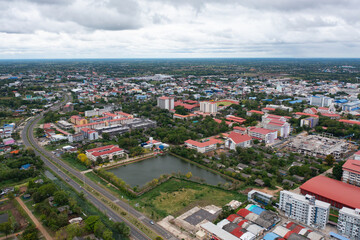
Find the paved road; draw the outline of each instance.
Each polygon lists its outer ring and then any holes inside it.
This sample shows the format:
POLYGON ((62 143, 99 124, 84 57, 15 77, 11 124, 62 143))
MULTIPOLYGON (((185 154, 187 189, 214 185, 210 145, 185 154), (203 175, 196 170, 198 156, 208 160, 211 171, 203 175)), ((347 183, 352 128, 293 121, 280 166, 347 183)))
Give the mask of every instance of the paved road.
POLYGON ((34 223, 36 227, 41 233, 45 238, 47 240, 51 240, 53 239, 43 226, 38 220, 32 213, 24 203, 19 197, 16 197, 17 202, 18 202, 25 211, 27 214, 31 219, 34 223))
MULTIPOLYGON (((84 192, 84 196, 100 210, 104 212, 115 221, 124 221, 130 226, 132 237, 136 239, 151 239, 147 236, 136 227, 120 216, 105 204, 88 191, 82 188, 83 187, 69 177, 54 164, 54 162, 62 167, 79 179, 86 182, 86 184, 99 193, 134 216, 145 225, 161 236, 165 239, 176 240, 174 236, 157 224, 151 224, 149 219, 126 203, 119 199, 102 187, 93 182, 88 178, 62 161, 50 152, 39 146, 33 135, 33 130, 37 123, 41 120, 42 116, 39 115, 27 122, 21 135, 25 145, 29 147, 35 148, 35 153, 41 157, 47 167, 49 167, 52 171, 56 172, 58 176, 65 180, 78 192, 84 192), (51 159, 50 162, 47 158, 51 159)), ((60 106, 55 106, 50 109, 54 111, 59 109, 60 106)), ((63 102, 69 101, 69 96, 65 94, 65 99, 63 102)))

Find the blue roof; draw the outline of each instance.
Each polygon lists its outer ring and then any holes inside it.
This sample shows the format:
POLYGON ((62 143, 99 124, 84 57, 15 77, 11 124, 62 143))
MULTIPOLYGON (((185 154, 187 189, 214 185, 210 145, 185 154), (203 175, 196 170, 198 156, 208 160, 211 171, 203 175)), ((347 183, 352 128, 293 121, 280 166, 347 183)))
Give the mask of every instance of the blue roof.
POLYGON ((352 111, 355 111, 360 109, 360 107, 355 107, 357 108, 353 108, 352 111))
POLYGON ((293 99, 290 98, 285 99, 279 100, 282 101, 289 101, 293 99))
POLYGON ((264 210, 265 212, 265 210, 255 205, 251 205, 253 206, 250 206, 248 210, 258 215, 260 215, 264 210))
POLYGON ((270 99, 263 99, 263 101, 267 101, 270 102, 274 100, 270 99))
POLYGON ((292 100, 294 101, 289 101, 290 104, 301 103, 303 101, 301 100, 292 100))
POLYGON ((349 239, 338 234, 333 232, 328 233, 330 234, 330 236, 334 237, 341 240, 349 240, 349 239))
POLYGON ((341 99, 339 100, 335 100, 335 103, 346 103, 349 101, 345 99, 341 99))
POLYGON ((24 164, 26 165, 22 165, 20 168, 20 170, 26 170, 30 168, 31 164, 24 164))
POLYGON ((272 232, 268 233, 262 238, 265 240, 274 240, 278 238, 282 238, 280 236, 272 232))

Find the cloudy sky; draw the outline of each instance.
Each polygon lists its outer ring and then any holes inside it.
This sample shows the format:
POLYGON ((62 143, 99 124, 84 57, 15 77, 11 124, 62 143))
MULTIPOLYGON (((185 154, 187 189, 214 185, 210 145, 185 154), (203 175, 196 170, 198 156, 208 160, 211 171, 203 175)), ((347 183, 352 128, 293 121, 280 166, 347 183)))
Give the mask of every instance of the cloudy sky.
POLYGON ((17 58, 134 58, 213 57, 360 57, 360 7, 359 0, 0 0, 0 59, 17 58))

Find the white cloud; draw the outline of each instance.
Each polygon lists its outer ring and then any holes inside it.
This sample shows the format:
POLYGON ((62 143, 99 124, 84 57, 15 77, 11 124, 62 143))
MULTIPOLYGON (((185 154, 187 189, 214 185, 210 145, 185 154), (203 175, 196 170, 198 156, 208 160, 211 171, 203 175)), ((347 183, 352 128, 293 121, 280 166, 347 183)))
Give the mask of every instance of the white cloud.
POLYGON ((73 0, 0 0, 0 58, 60 58, 105 57, 118 58, 145 57, 358 57, 360 33, 359 10, 356 0, 301 0, 297 1, 287 0, 259 0, 255 1, 239 0, 183 0, 73 0))

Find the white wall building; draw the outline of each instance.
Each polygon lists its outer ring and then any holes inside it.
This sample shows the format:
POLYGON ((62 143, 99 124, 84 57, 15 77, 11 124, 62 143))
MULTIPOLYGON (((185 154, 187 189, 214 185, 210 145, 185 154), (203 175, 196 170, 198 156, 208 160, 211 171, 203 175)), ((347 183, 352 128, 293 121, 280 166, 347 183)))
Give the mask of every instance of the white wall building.
POLYGON ((164 97, 158 97, 157 100, 157 106, 162 109, 165 109, 170 110, 174 109, 174 98, 168 97, 162 96, 164 97))
POLYGON ((339 211, 339 214, 337 226, 337 227, 339 234, 348 237, 353 240, 359 240, 360 238, 360 209, 352 209, 344 207, 339 211))
POLYGON ((334 99, 332 98, 331 98, 324 96, 311 96, 310 99, 310 105, 313 105, 321 107, 328 107, 333 103, 334 99))
POLYGON ((342 180, 343 182, 351 184, 356 186, 360 186, 360 161, 358 160, 347 160, 342 167, 343 171, 342 180))
POLYGON ((217 113, 218 110, 217 105, 217 104, 213 102, 209 102, 203 101, 204 102, 200 102, 200 111, 206 113, 217 113))
POLYGON ((284 211, 286 216, 290 218, 294 219, 307 225, 313 227, 324 229, 328 221, 329 217, 330 208, 330 204, 322 201, 316 200, 314 196, 309 195, 305 195, 305 196, 287 191, 280 191, 280 197, 279 208, 284 211))

